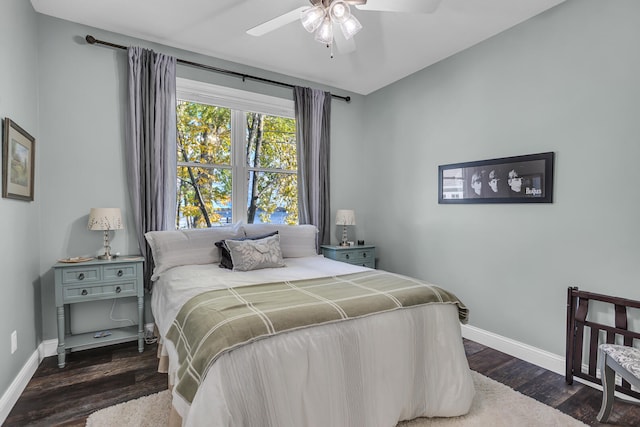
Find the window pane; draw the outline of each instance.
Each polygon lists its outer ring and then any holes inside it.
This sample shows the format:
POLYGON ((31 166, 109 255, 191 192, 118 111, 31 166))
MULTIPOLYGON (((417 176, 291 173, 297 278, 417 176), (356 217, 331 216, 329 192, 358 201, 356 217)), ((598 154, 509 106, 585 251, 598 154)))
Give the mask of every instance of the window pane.
POLYGON ((297 175, 293 173, 255 172, 249 172, 248 181, 249 197, 247 223, 298 224, 297 193, 297 175))
POLYGON ((295 119, 290 118, 273 116, 257 113, 247 113, 247 165, 252 168, 297 170, 296 147, 296 132, 295 119))
POLYGON ((201 163, 220 165, 231 165, 231 109, 184 101, 178 101, 177 110, 177 128, 178 132, 177 151, 177 162, 201 163))
POLYGON ((177 228, 204 228, 231 223, 231 193, 232 183, 231 170, 227 169, 178 166, 177 173, 177 228))
POLYGON ((285 223, 298 224, 296 174, 297 164, 295 119, 266 114, 249 112, 184 100, 184 98, 176 103, 178 139, 177 144, 177 228, 202 228, 225 224, 235 221, 285 223), (232 218, 232 205, 236 206, 236 217, 232 218), (242 118, 246 121, 245 126, 235 121, 242 118), (233 175, 235 179, 235 189, 231 184, 233 175), (238 193, 232 195, 232 189, 238 193))

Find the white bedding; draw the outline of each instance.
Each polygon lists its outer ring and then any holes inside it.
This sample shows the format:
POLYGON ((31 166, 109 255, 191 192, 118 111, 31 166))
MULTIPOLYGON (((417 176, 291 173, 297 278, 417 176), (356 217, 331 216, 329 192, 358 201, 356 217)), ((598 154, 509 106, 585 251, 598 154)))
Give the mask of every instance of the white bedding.
MULTIPOLYGON (((173 403, 185 426, 268 426, 278 427, 325 426, 338 427, 343 426, 392 427, 399 421, 424 416, 457 416, 468 412, 475 393, 462 342, 457 309, 454 304, 432 304, 285 333, 238 348, 221 356, 210 368, 191 405, 174 395, 173 403)), ((285 258, 286 267, 240 272, 219 268, 216 264, 175 267, 163 273, 154 286, 151 303, 154 316, 161 336, 165 336, 180 308, 188 299, 202 292, 217 288, 354 273, 367 268, 315 257, 285 258)), ((168 340, 163 340, 170 361, 169 376, 175 371, 175 351, 168 340)))

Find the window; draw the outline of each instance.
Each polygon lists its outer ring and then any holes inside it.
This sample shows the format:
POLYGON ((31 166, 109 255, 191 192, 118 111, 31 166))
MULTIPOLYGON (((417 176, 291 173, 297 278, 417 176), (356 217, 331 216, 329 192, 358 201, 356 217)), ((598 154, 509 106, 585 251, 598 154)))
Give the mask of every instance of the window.
POLYGON ((247 223, 298 223, 297 196, 297 177, 296 126, 292 101, 177 78, 177 228, 204 228, 240 221, 247 223))

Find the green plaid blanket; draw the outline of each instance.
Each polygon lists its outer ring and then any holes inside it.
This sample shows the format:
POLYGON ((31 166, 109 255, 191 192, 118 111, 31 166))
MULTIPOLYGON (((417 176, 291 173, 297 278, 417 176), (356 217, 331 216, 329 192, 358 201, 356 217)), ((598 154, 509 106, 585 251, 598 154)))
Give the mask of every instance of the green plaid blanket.
POLYGON ((192 298, 181 309, 165 337, 172 342, 178 354, 179 366, 175 383, 176 391, 190 403, 194 397, 197 389, 209 367, 221 354, 244 344, 282 332, 385 312, 403 308, 434 303, 448 303, 457 305, 460 322, 467 323, 468 310, 455 295, 436 286, 408 277, 378 270, 338 276, 304 280, 279 282, 208 291, 192 298))

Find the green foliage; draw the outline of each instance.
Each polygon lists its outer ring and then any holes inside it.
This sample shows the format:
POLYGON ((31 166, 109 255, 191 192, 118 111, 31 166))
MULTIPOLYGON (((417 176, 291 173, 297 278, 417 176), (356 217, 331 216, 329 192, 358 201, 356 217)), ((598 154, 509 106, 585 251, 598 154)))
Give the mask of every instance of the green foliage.
POLYGON ((286 223, 298 224, 297 195, 295 120, 256 113, 246 113, 246 139, 245 148, 247 176, 234 178, 247 180, 249 201, 232 200, 232 170, 231 109, 181 101, 177 104, 177 145, 178 171, 177 218, 183 218, 188 228, 211 227, 222 220, 221 209, 228 209, 231 203, 247 203, 247 222, 254 222, 256 213, 260 212, 260 222, 269 222, 270 215, 278 209, 286 211, 286 223))

